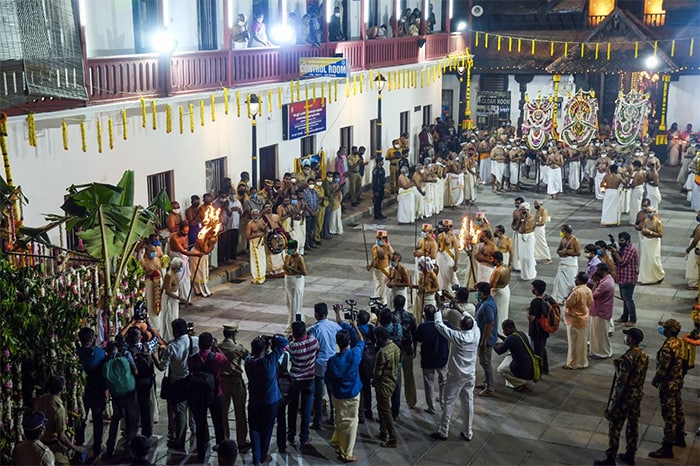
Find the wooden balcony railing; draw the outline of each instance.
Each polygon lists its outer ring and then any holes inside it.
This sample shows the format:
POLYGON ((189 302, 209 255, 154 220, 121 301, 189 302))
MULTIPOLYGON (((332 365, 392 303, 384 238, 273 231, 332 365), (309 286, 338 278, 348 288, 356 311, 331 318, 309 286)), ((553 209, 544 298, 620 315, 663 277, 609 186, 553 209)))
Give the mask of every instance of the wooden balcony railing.
POLYGON ((416 63, 426 60, 438 59, 450 53, 462 51, 466 45, 466 38, 459 34, 432 34, 424 37, 426 44, 419 46, 419 37, 405 37, 377 40, 325 43, 318 47, 301 45, 279 48, 260 48, 229 51, 225 50, 177 53, 170 58, 168 67, 167 59, 156 55, 141 55, 93 58, 87 60, 86 85, 88 89, 89 105, 109 101, 132 99, 138 96, 150 97, 189 93, 256 83, 282 82, 299 78, 299 57, 330 57, 340 54, 348 59, 352 71, 416 63), (165 72, 169 69, 169 80, 165 72))

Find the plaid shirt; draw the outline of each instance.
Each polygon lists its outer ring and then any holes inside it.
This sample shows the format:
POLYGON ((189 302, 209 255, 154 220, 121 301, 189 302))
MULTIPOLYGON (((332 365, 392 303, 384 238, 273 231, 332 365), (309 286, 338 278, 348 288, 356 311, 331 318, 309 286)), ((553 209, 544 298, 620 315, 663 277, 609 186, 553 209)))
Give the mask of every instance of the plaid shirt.
POLYGON ((638 253, 635 247, 630 243, 622 250, 617 263, 616 279, 618 284, 636 284, 638 280, 639 266, 638 253))

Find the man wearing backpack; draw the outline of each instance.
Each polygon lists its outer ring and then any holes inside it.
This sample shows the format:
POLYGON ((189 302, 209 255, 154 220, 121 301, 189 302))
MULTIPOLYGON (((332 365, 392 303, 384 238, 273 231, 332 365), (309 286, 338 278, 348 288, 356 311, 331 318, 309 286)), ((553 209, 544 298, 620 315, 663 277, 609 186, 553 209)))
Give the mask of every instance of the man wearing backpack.
POLYGON ((76 352, 82 368, 86 375, 85 388, 83 396, 84 416, 76 432, 76 443, 80 445, 84 444, 88 411, 92 414, 91 418, 93 427, 93 456, 98 457, 103 449, 104 412, 106 405, 106 383, 102 375, 102 367, 106 359, 106 354, 103 348, 95 346, 96 339, 94 330, 88 327, 80 328, 78 335, 81 345, 76 352))
POLYGON ((136 388, 136 396, 140 415, 141 435, 151 438, 153 427, 153 422, 151 416, 152 409, 151 402, 151 391, 155 382, 155 373, 153 360, 147 348, 142 342, 142 333, 140 329, 136 327, 132 327, 127 331, 126 338, 129 352, 134 360, 137 371, 135 376, 136 388))
MULTIPOLYGON (((390 338, 400 350, 401 343, 403 339, 403 330, 401 325, 393 319, 393 315, 390 309, 384 308, 379 313, 378 319, 380 327, 386 329, 390 338)), ((400 413, 401 362, 401 358, 399 358, 398 369, 394 382, 395 387, 391 397, 391 413, 394 421, 397 421, 400 413)))
POLYGON ((136 386, 135 377, 137 370, 134 360, 130 353, 121 354, 117 343, 111 340, 106 346, 107 360, 103 367, 103 375, 107 383, 112 399, 113 414, 110 424, 108 439, 106 445, 106 456, 113 456, 121 419, 124 419, 127 446, 137 433, 139 413, 136 397, 136 386))
POLYGON ((506 381, 506 386, 520 392, 527 390, 530 382, 539 380, 535 373, 535 355, 526 335, 522 332, 517 330, 515 323, 509 319, 502 323, 502 329, 503 333, 506 337, 503 343, 497 343, 494 347, 494 351, 499 355, 510 351, 510 355, 505 357, 497 369, 498 373, 503 376, 506 381))
POLYGON ((209 426, 207 420, 207 410, 211 415, 217 445, 224 440, 222 405, 222 393, 218 378, 219 371, 228 365, 228 359, 221 352, 215 352, 213 346, 214 340, 212 334, 207 331, 199 335, 199 352, 188 357, 187 361, 189 373, 187 380, 188 404, 194 417, 196 429, 196 445, 198 460, 204 461, 209 439, 209 426))
POLYGON ((402 352, 402 368, 404 380, 404 392, 407 405, 409 409, 413 409, 417 402, 417 398, 415 381, 413 369, 413 361, 416 349, 416 332, 417 328, 416 319, 413 314, 406 311, 405 306, 406 298, 401 295, 396 295, 393 302, 394 306, 393 317, 396 322, 400 323, 403 334, 400 347, 402 352))
MULTIPOLYGON (((187 361, 190 355, 198 353, 199 349, 199 337, 189 335, 186 320, 179 318, 172 321, 171 327, 175 338, 167 344, 162 360, 158 360, 158 353, 153 353, 154 361, 158 369, 162 371, 168 370, 167 381, 170 391, 167 395, 168 427, 168 448, 180 454, 185 454, 185 438, 187 427, 187 404, 184 397, 176 396, 179 386, 184 386, 184 380, 188 373, 187 361)), ((166 384, 165 377, 162 384, 166 384)), ((164 393, 160 392, 162 398, 164 393)))
POLYGON ((541 358, 542 364, 542 374, 549 374, 549 369, 546 347, 545 347, 549 334, 540 324, 540 320, 542 316, 547 314, 550 303, 551 297, 545 295, 546 288, 546 284, 543 280, 537 279, 532 282, 531 292, 536 296, 531 301, 527 309, 528 314, 527 316, 529 323, 528 334, 531 339, 535 354, 541 358))

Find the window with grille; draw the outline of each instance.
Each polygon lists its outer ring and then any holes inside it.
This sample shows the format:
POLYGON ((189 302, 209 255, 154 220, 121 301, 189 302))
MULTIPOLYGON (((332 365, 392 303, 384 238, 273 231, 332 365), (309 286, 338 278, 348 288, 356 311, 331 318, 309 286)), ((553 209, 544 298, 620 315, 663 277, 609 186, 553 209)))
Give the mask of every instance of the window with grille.
POLYGON ((432 123, 432 106, 430 105, 425 105, 424 107, 423 105, 422 123, 423 125, 430 126, 432 123))
POLYGON ((210 160, 205 162, 206 192, 210 193, 213 197, 217 196, 219 190, 223 184, 223 180, 227 175, 227 157, 222 157, 210 160))
POLYGON ((354 128, 351 126, 340 128, 340 144, 346 148, 349 154, 351 148, 353 144, 353 129, 354 128))
POLYGON ((400 113, 400 134, 402 135, 410 132, 410 113, 409 111, 405 111, 400 113))
MULTIPOLYGON (((171 201, 174 199, 174 171, 172 170, 167 171, 147 176, 147 181, 148 203, 151 204, 161 191, 165 191, 171 201)), ((167 212, 163 211, 162 209, 158 209, 157 216, 158 229, 165 227, 166 222, 167 212)))
POLYGON ((304 156, 315 153, 316 142, 315 135, 309 135, 311 136, 304 137, 300 139, 300 146, 301 156, 304 156))

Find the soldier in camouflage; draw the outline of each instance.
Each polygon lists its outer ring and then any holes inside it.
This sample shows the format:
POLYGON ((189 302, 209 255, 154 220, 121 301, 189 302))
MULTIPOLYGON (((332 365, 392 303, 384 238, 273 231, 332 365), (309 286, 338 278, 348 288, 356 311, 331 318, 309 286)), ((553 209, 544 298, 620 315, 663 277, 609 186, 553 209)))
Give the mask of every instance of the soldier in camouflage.
POLYGON ((639 346, 644 337, 643 332, 637 328, 623 329, 625 344, 630 348, 619 358, 614 361, 616 370, 607 407, 604 414, 609 423, 609 448, 605 451, 606 457, 600 460, 594 461, 594 465, 615 465, 622 426, 627 422, 626 429, 626 452, 617 456, 618 460, 625 464, 635 465, 634 456, 637 448, 638 438, 638 423, 640 415, 640 406, 643 395, 643 387, 649 362, 649 358, 639 346))
POLYGON ((682 408, 681 391, 683 384, 684 373, 683 364, 683 342, 678 336, 681 329, 680 323, 674 319, 668 319, 659 326, 659 331, 667 338, 657 353, 657 371, 652 381, 652 385, 658 389, 662 416, 664 421, 664 434, 662 446, 658 450, 648 453, 651 458, 673 458, 673 446, 686 447, 684 429, 685 419, 682 408))

